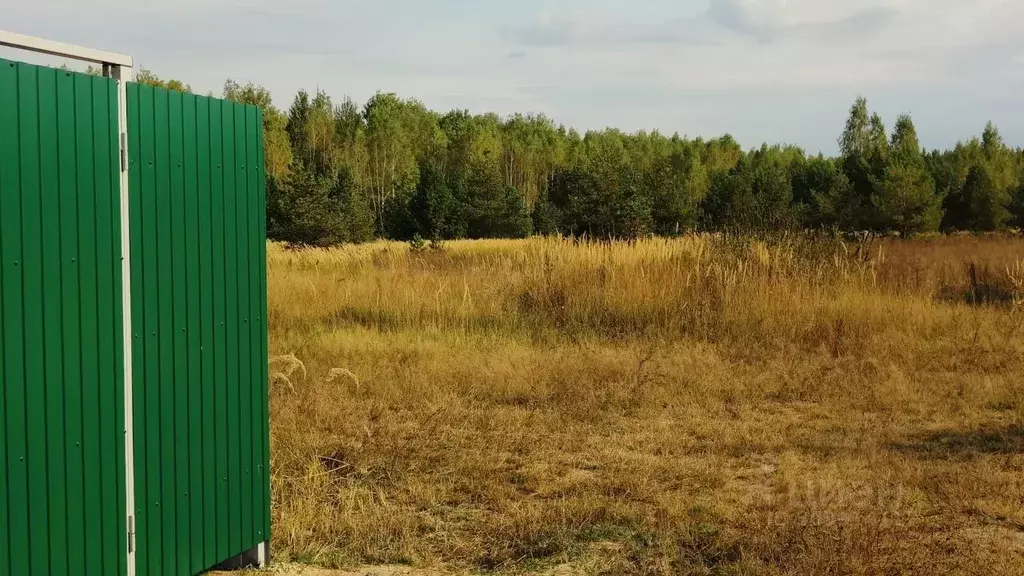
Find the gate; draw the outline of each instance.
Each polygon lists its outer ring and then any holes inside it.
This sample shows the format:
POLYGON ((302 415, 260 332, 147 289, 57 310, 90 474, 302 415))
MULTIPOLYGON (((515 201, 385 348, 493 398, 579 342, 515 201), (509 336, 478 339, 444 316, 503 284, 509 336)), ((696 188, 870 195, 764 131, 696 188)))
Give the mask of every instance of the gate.
POLYGON ((129 83, 127 95, 130 162, 133 344, 137 571, 138 575, 193 574, 265 541, 269 530, 268 444, 264 200, 261 111, 256 107, 129 83))
POLYGON ((261 110, 255 107, 130 83, 131 58, 0 32, 0 44, 102 64, 103 77, 0 60, 0 421, 0 576, 83 574, 189 576, 227 560, 239 565, 266 565, 270 530, 269 427, 267 375, 265 199, 261 110))

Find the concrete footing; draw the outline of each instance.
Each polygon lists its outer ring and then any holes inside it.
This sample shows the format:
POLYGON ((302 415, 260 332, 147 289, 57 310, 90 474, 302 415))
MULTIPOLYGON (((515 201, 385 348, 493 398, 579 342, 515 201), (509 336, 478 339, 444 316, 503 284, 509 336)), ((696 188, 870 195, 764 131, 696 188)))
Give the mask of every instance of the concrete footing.
POLYGON ((252 568, 265 568, 269 566, 270 556, 269 542, 263 542, 249 549, 238 555, 221 563, 214 567, 215 570, 238 570, 252 568))

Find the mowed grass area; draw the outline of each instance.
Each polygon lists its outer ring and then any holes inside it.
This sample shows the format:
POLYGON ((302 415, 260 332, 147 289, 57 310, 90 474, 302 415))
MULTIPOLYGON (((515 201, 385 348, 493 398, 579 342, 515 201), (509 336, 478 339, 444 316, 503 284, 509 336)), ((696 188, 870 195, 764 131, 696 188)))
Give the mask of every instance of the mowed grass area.
POLYGON ((269 304, 272 386, 273 549, 277 558, 329 566, 408 564, 458 573, 663 574, 1023 574, 1024 554, 1024 238, 962 237, 861 244, 793 236, 757 239, 694 236, 675 240, 578 244, 568 240, 462 241, 416 252, 396 242, 301 252, 269 247, 269 304))

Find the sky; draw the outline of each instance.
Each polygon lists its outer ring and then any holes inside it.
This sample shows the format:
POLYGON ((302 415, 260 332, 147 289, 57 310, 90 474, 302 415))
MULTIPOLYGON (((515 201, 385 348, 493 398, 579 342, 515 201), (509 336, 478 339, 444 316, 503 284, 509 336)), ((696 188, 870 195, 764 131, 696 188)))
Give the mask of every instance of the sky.
MULTIPOLYGON (((630 132, 643 129, 709 138, 729 132, 747 149, 768 142, 795 143, 810 152, 834 153, 849 107, 859 95, 892 126, 900 113, 911 113, 925 148, 943 148, 980 134, 987 120, 995 122, 1010 145, 1024 146, 1024 0, 155 0, 14 0, 2 9, 1 29, 135 56, 136 64, 191 84, 195 92, 220 94, 225 78, 267 86, 279 107, 287 108, 298 89, 322 89, 336 99, 347 96, 361 104, 379 90, 419 99, 434 110, 467 109, 475 113, 541 113, 581 131, 613 127, 630 132)), ((0 57, 11 58, 15 53, 0 49, 0 57)))

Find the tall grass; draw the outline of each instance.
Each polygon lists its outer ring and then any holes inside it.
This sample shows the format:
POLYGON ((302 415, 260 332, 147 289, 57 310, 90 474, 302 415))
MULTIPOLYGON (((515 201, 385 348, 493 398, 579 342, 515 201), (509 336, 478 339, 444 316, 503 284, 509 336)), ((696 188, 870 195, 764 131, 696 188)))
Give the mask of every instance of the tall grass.
POLYGON ((1024 568, 1024 290, 1024 239, 989 237, 851 244, 822 238, 695 236, 627 243, 581 243, 558 239, 452 242, 437 250, 414 250, 396 242, 297 252, 272 244, 269 259, 272 372, 272 461, 276 550, 286 558, 327 565, 404 562, 456 571, 522 572, 555 568, 598 574, 765 574, 1020 573, 1024 568))

